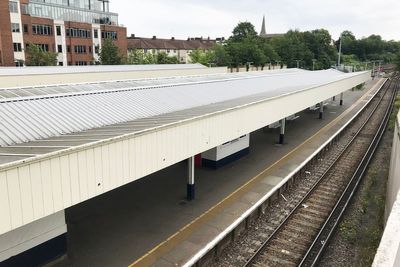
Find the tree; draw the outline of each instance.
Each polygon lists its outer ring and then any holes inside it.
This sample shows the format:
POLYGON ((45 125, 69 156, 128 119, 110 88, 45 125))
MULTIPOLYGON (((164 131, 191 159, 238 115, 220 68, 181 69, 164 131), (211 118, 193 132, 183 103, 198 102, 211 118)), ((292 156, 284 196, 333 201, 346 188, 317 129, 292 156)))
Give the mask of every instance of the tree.
POLYGON ((146 53, 142 50, 138 49, 134 49, 134 50, 129 51, 127 60, 127 64, 139 65, 150 64, 157 64, 157 56, 152 54, 153 53, 146 53))
POLYGON ((214 61, 214 63, 218 66, 230 66, 232 62, 232 59, 225 47, 225 46, 217 44, 213 47, 214 61))
POLYGON ((197 50, 193 50, 190 54, 191 63, 199 63, 203 65, 207 66, 211 64, 216 64, 215 59, 215 51, 213 50, 209 50, 195 49, 197 50))
POLYGON ((177 57, 175 56, 167 56, 169 55, 165 52, 159 52, 156 56, 156 60, 157 64, 179 64, 179 61, 177 57))
POLYGON ((312 60, 314 57, 314 55, 309 48, 305 42, 303 33, 297 31, 289 30, 284 36, 273 38, 271 42, 273 48, 279 55, 284 64, 286 64, 290 68, 297 66, 297 62, 301 63, 300 66, 305 66, 309 68, 312 64, 312 60))
POLYGON ((395 63, 397 71, 400 71, 400 52, 399 52, 396 57, 395 59, 395 63))
POLYGON ((100 61, 102 65, 118 65, 123 64, 123 57, 120 55, 118 47, 116 46, 110 38, 106 38, 108 39, 105 39, 100 52, 100 61))
POLYGON ((27 57, 26 65, 29 66, 55 66, 57 63, 57 54, 52 52, 44 51, 41 46, 40 46, 33 44, 29 44, 26 49, 27 57))
POLYGON ((254 25, 253 25, 249 22, 240 22, 234 29, 232 33, 233 33, 232 37, 230 39, 233 41, 238 42, 242 41, 247 38, 256 38, 259 36, 258 35, 255 29, 254 25))

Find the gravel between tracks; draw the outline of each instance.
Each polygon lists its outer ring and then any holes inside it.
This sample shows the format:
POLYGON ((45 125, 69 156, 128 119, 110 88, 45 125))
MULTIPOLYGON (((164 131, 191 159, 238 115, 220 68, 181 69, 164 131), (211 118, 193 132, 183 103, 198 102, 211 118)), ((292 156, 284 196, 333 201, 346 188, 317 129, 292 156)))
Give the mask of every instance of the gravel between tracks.
POLYGON ((320 266, 336 267, 371 266, 373 260, 383 232, 384 218, 383 218, 386 194, 386 187, 389 168, 393 135, 393 131, 387 130, 384 135, 382 140, 370 165, 367 172, 362 181, 359 188, 354 197, 326 251, 323 256, 319 265, 320 266))

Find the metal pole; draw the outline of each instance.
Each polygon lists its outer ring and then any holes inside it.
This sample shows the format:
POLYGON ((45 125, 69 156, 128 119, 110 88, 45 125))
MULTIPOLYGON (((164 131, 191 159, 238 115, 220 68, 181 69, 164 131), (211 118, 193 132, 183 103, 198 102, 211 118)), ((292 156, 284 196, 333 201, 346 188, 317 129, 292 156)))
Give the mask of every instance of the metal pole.
POLYGON ((195 163, 195 159, 194 157, 190 157, 188 160, 188 174, 187 193, 187 198, 190 202, 191 201, 195 199, 195 180, 194 171, 195 163))
POLYGON ((381 61, 379 61, 378 73, 378 77, 379 79, 381 68, 381 61))
POLYGON ((285 118, 281 120, 280 135, 279 140, 279 144, 283 145, 284 143, 285 128, 286 118, 285 118))
POLYGON ((323 117, 324 106, 324 102, 321 102, 320 105, 319 119, 322 119, 323 117))
POLYGON ((340 37, 339 41, 340 40, 339 47, 338 62, 338 68, 339 68, 341 61, 341 57, 342 43, 342 35, 341 33, 340 37))
POLYGON ((373 80, 375 77, 375 60, 373 63, 372 76, 373 80))
POLYGON ((344 94, 342 92, 340 95, 340 106, 343 106, 343 98, 344 94))

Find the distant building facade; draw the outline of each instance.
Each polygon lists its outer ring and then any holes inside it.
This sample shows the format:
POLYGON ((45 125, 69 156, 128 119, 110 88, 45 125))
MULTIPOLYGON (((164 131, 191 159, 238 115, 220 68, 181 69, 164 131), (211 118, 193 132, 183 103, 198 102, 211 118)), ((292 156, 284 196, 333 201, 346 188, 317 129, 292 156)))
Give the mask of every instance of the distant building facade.
POLYGON ((58 53, 57 64, 61 66, 74 65, 90 65, 99 60, 99 53, 104 38, 111 38, 119 48, 121 53, 127 55, 126 28, 118 26, 118 14, 109 12, 109 0, 1 0, 0 5, 0 66, 22 66, 26 60, 26 48, 31 44, 39 45, 43 50, 58 53))
POLYGON ((259 36, 263 38, 270 39, 274 37, 284 36, 283 35, 285 34, 281 33, 268 34, 266 30, 266 23, 265 16, 263 16, 263 18, 261 30, 259 36))
POLYGON ((205 39, 201 37, 197 38, 189 38, 186 40, 180 40, 173 37, 169 39, 156 38, 158 37, 154 36, 151 38, 136 37, 135 35, 131 35, 128 39, 128 51, 136 50, 140 50, 144 53, 148 53, 157 54, 161 52, 165 52, 169 56, 173 56, 177 57, 180 63, 186 64, 191 63, 190 54, 193 50, 199 49, 208 50, 212 48, 215 44, 224 42, 225 40, 222 36, 222 38, 213 39, 207 38, 205 39))

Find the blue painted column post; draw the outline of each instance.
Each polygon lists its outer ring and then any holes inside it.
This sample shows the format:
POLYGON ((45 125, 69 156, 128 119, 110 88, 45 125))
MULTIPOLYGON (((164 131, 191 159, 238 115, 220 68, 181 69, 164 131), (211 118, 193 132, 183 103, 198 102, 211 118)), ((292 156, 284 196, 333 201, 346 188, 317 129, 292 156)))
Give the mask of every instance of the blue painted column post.
POLYGON ((343 104, 343 93, 341 93, 340 96, 340 106, 344 105, 343 104))
POLYGON ((324 102, 321 102, 320 105, 319 119, 322 119, 323 118, 324 106, 324 102))
POLYGON ((191 201, 195 199, 195 182, 194 175, 195 169, 194 171, 195 163, 195 157, 190 157, 188 160, 188 174, 187 193, 187 198, 190 202, 191 201))
POLYGON ((282 118, 280 125, 281 123, 280 129, 279 144, 282 144, 280 145, 284 144, 285 127, 286 119, 286 118, 284 118, 283 120, 282 118))

